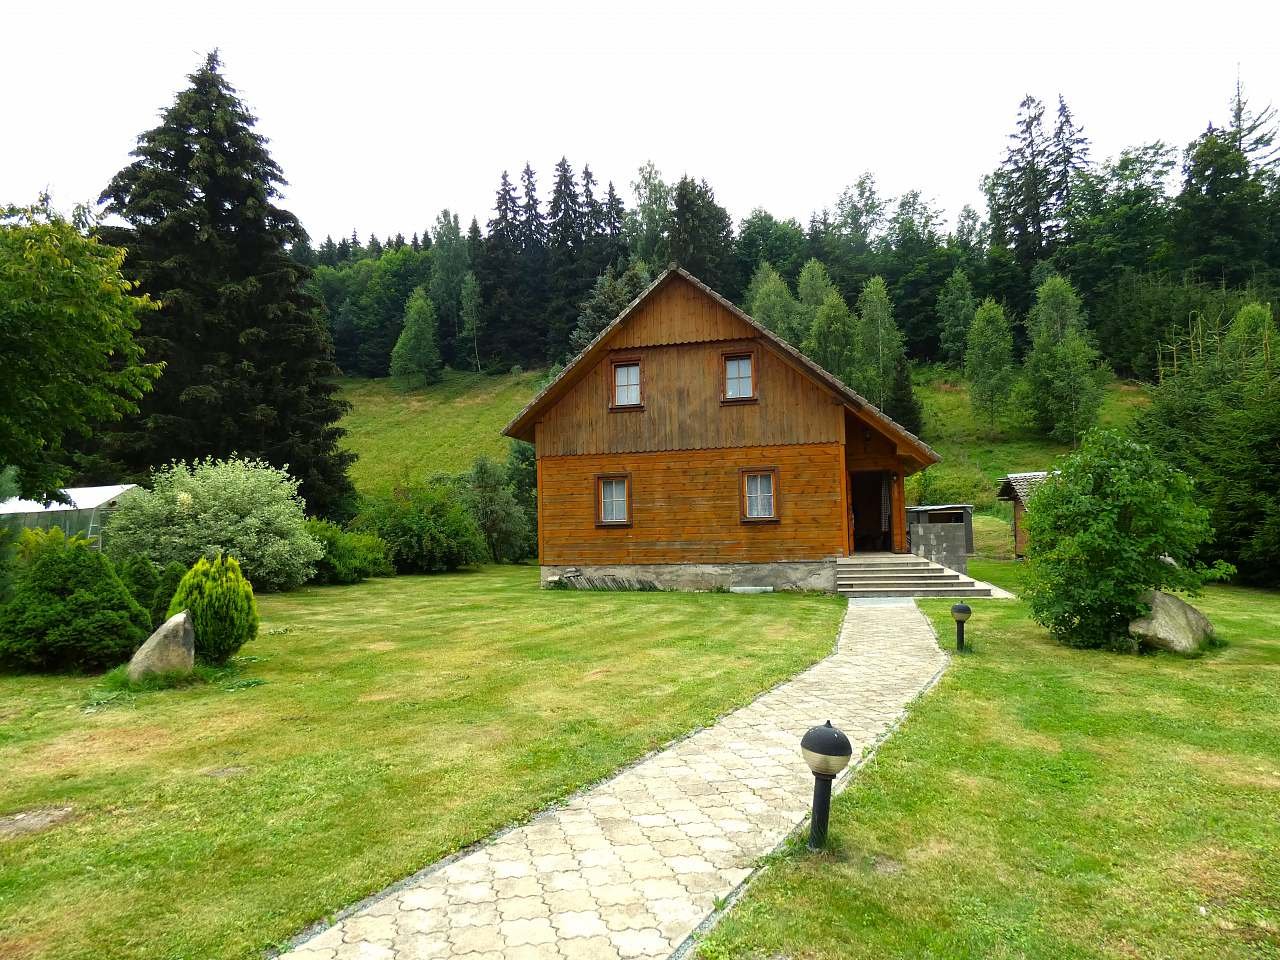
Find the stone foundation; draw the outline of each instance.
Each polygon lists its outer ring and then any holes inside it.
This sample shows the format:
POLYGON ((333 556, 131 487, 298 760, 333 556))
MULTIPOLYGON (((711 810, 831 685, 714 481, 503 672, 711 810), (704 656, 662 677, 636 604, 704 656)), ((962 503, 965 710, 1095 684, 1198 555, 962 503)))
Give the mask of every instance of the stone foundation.
POLYGON ((544 585, 551 576, 565 576, 569 570, 591 577, 614 577, 652 581, 662 589, 681 590, 707 590, 717 588, 750 587, 771 587, 776 590, 809 590, 835 592, 835 560, 766 563, 682 564, 549 565, 541 566, 541 580, 544 585))

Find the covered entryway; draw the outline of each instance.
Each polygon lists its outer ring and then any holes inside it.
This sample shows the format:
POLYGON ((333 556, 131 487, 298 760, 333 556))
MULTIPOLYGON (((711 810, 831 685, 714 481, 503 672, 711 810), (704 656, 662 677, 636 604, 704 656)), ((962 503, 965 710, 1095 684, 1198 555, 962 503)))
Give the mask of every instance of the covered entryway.
POLYGON ((849 481, 854 553, 889 552, 893 550, 893 482, 891 472, 886 470, 851 471, 849 481))

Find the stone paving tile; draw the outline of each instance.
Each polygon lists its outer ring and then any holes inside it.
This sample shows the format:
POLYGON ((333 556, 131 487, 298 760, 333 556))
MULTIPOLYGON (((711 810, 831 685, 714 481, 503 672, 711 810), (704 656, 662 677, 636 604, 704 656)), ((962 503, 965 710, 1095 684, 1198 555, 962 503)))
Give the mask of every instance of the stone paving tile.
POLYGON ((830 720, 851 738, 855 758, 882 738, 910 701, 935 677, 946 661, 925 618, 911 601, 851 601, 832 655, 743 708, 466 856, 426 873, 297 945, 282 960, 484 960, 623 960, 669 956, 750 873, 757 858, 775 848, 808 813, 813 780, 798 751, 799 738, 809 726, 830 720))

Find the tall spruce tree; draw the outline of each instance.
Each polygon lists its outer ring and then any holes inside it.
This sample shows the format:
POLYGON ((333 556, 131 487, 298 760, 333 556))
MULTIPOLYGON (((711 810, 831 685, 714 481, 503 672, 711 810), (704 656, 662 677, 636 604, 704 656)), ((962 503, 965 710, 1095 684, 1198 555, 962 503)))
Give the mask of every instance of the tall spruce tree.
POLYGON ((521 174, 521 198, 518 210, 517 231, 520 248, 520 284, 518 291, 517 315, 523 328, 519 357, 522 361, 538 363, 547 358, 547 311, 549 290, 547 264, 548 257, 546 220, 537 195, 536 173, 527 162, 521 174))
POLYGON ((306 235, 295 216, 275 204, 284 178, 255 127, 255 120, 222 75, 217 52, 210 53, 162 117, 161 125, 140 135, 132 163, 117 174, 101 196, 108 212, 129 226, 103 229, 104 238, 128 249, 124 271, 163 307, 144 319, 141 340, 147 360, 165 363, 164 375, 140 402, 140 411, 103 440, 101 453, 118 466, 116 476, 140 477, 152 467, 175 460, 238 454, 262 458, 296 475, 311 512, 340 514, 354 493, 346 471, 354 457, 338 448, 344 403, 337 398, 332 348, 318 302, 303 289, 311 271, 288 256, 288 246, 306 235))
POLYGON ((596 281, 591 291, 582 302, 576 325, 571 337, 570 346, 574 352, 582 350, 602 330, 612 321, 651 283, 651 272, 643 261, 635 260, 623 270, 612 264, 596 281))
POLYGON ((521 278, 521 250, 516 193, 507 172, 503 171, 496 197, 493 217, 488 223, 488 232, 480 244, 480 255, 473 260, 484 308, 484 327, 487 333, 487 342, 498 360, 510 363, 526 355, 523 351, 528 341, 522 326, 523 314, 519 302, 521 278))
POLYGON ((625 232, 626 218, 625 205, 615 189, 611 180, 607 186, 606 197, 603 209, 603 230, 607 238, 606 254, 604 259, 605 265, 614 264, 627 260, 630 254, 630 246, 625 232))
POLYGON ((1089 168, 1089 142, 1075 120, 1063 97, 1059 94, 1056 120, 1047 158, 1049 170, 1049 195, 1045 228, 1047 245, 1052 250, 1063 240, 1072 203, 1072 191, 1077 177, 1089 168))
POLYGON ((1207 281, 1235 286, 1247 282, 1255 272, 1263 268, 1268 232, 1266 198, 1266 174, 1252 167, 1231 133, 1211 127, 1187 148, 1183 169, 1183 186, 1175 202, 1173 232, 1179 265, 1207 281))
POLYGON ((555 179, 548 211, 547 238, 548 287, 546 356, 553 358, 562 356, 567 349, 576 318, 578 305, 586 291, 584 285, 595 277, 584 277, 586 249, 586 231, 585 212, 578 192, 573 170, 566 157, 562 157, 555 167, 555 179))
POLYGON ((1007 235, 1017 261, 1026 273, 1047 256, 1047 227, 1052 215, 1053 180, 1051 170, 1051 142, 1044 130, 1044 103, 1029 94, 1021 101, 1015 132, 1011 134, 1005 160, 993 180, 991 219, 993 227, 998 223, 1001 235, 1007 235))

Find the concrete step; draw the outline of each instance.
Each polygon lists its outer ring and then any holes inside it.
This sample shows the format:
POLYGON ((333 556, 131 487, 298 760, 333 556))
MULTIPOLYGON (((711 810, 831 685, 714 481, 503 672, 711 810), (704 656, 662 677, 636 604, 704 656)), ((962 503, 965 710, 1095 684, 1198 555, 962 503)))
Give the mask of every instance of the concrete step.
POLYGON ((837 566, 878 565, 911 566, 919 565, 924 566, 930 565, 934 562, 925 558, 912 555, 904 555, 900 558, 882 556, 862 557, 848 557, 836 558, 837 566))
POLYGON ((861 580, 850 582, 837 582, 837 587, 847 587, 855 589, 869 589, 885 587, 900 588, 915 588, 928 589, 936 587, 941 588, 973 586, 974 581, 968 578, 957 577, 952 579, 938 580, 922 580, 897 577, 872 580, 861 580))
POLYGON ((954 597, 991 597, 990 588, 971 583, 966 586, 939 586, 922 588, 914 587, 878 587, 860 586, 856 588, 840 587, 837 591, 840 595, 851 598, 902 597, 926 598, 933 597, 945 598, 954 597))
POLYGON ((896 564, 876 563, 854 564, 837 564, 836 570, 842 572, 850 571, 881 570, 897 570, 912 571, 936 569, 944 569, 940 565, 925 562, 917 564, 896 564))
POLYGON ((904 570, 899 567, 885 567, 874 570, 836 570, 836 577, 855 577, 860 580, 864 580, 868 577, 873 580, 877 577, 915 577, 920 580, 928 580, 934 577, 956 577, 961 575, 953 570, 949 570, 945 567, 909 567, 904 570))

